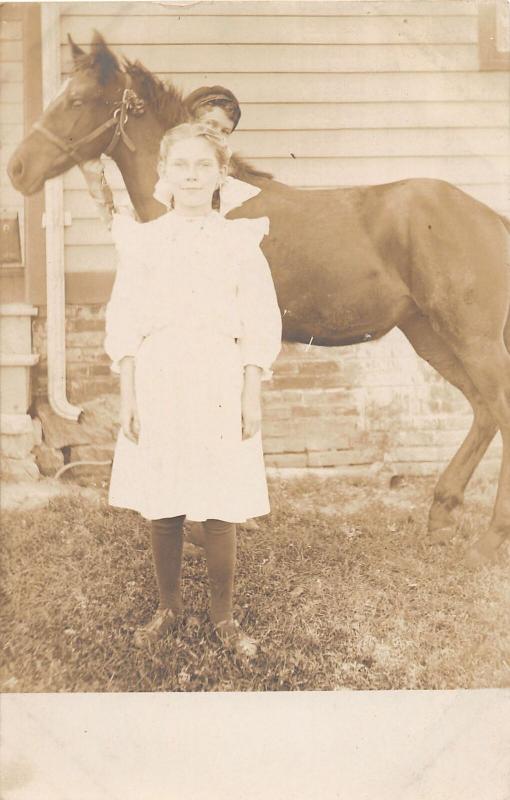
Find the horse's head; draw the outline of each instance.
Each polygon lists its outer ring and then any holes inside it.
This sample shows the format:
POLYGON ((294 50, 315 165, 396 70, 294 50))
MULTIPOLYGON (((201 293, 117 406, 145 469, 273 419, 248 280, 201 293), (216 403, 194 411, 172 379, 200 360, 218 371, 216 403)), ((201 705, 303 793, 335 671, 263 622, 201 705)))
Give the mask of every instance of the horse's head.
POLYGON ((143 112, 143 103, 130 88, 131 82, 129 74, 120 69, 116 56, 112 53, 99 33, 95 31, 90 52, 86 53, 69 38, 74 65, 71 75, 30 132, 17 148, 8 163, 7 170, 14 188, 27 196, 39 190, 46 180, 63 173, 75 164, 98 157, 101 153, 111 151, 122 138, 129 147, 130 140, 124 128, 129 113, 137 114, 143 112))

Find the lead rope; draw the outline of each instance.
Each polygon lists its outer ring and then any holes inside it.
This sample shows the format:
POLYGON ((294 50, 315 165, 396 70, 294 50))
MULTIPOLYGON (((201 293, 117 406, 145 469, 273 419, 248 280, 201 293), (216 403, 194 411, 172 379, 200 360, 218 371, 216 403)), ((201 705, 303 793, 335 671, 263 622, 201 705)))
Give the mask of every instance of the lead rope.
POLYGON ((95 203, 98 212, 100 217, 110 231, 113 219, 113 215, 116 210, 113 197, 113 193, 106 179, 104 166, 100 159, 93 159, 79 164, 80 169, 85 179, 90 194, 95 203))

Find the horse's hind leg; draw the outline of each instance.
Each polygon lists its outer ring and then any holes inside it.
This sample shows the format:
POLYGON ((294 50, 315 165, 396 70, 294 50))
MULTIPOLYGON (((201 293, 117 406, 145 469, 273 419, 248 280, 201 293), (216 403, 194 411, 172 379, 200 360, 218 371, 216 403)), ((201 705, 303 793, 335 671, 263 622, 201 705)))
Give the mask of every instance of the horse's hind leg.
POLYGON ((503 448, 502 462, 495 505, 489 528, 486 533, 479 537, 469 552, 469 561, 474 565, 492 560, 498 548, 506 537, 510 537, 510 354, 502 338, 483 340, 478 338, 458 348, 458 355, 482 395, 498 424, 502 436, 503 448))
POLYGON ((429 529, 433 534, 436 541, 443 542, 450 538, 455 530, 453 512, 462 505, 465 489, 472 475, 487 449, 497 430, 497 425, 482 396, 459 360, 447 344, 432 328, 427 318, 418 312, 399 326, 418 354, 440 373, 448 381, 462 392, 472 406, 474 415, 472 425, 462 445, 439 478, 434 491, 434 499, 429 514, 429 529))

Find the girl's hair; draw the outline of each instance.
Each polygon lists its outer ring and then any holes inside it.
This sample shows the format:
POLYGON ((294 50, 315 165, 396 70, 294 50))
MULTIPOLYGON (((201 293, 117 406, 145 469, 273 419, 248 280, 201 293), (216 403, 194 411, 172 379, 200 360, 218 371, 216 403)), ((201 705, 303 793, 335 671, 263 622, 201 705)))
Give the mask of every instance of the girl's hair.
POLYGON ((214 152, 220 168, 227 167, 231 157, 231 152, 227 145, 225 137, 215 128, 203 123, 184 123, 169 130, 164 134, 160 144, 159 160, 158 165, 158 173, 161 177, 164 174, 166 162, 172 147, 176 142, 191 138, 202 138, 210 144, 214 152))
POLYGON ((232 122, 235 130, 241 116, 241 110, 236 97, 230 90, 220 86, 202 86, 191 93, 185 98, 184 103, 190 117, 199 117, 202 110, 213 107, 219 107, 223 109, 227 116, 232 122))

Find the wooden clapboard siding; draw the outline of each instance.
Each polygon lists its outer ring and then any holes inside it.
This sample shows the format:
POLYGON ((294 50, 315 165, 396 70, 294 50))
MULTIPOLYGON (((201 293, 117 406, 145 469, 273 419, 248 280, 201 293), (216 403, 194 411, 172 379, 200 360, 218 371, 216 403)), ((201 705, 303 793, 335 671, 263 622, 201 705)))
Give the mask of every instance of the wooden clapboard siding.
POLYGON ((21 16, 17 19, 9 19, 5 13, 1 13, 0 16, 1 21, 0 36, 0 42, 7 42, 22 41, 22 27, 21 16))
POLYGON ((249 102, 304 102, 309 103, 324 102, 400 102, 405 98, 419 102, 497 101, 508 102, 509 90, 508 74, 498 73, 451 73, 437 72, 432 75, 427 73, 403 73, 399 72, 380 74, 369 72, 367 63, 365 72, 349 74, 312 74, 300 73, 291 80, 289 74, 244 74, 204 72, 181 75, 161 72, 160 77, 174 83, 186 92, 205 84, 228 85, 242 104, 249 102))
MULTIPOLYGON (((266 16, 236 18, 234 40, 231 24, 220 17, 194 16, 160 16, 156 28, 145 27, 142 31, 137 18, 104 15, 96 20, 80 17, 72 23, 72 34, 75 42, 85 47, 91 39, 92 26, 97 26, 110 44, 117 46, 134 45, 138 47, 145 45, 190 44, 296 44, 300 45, 315 44, 351 45, 420 43, 427 41, 439 44, 477 44, 477 21, 474 16, 468 17, 449 16, 408 18, 404 17, 367 18, 360 30, 357 17, 299 17, 287 16, 283 27, 279 20, 266 16)), ((62 43, 67 44, 66 32, 62 29, 62 43)))
POLYGON ((74 219, 73 224, 65 228, 64 232, 65 244, 71 246, 87 246, 92 236, 96 245, 111 245, 111 238, 106 226, 101 226, 98 230, 95 218, 91 218, 84 218, 74 219))
POLYGON ((364 157, 369 153, 373 156, 396 157, 414 156, 417 152, 422 156, 458 156, 485 155, 507 156, 510 150, 510 131, 506 129, 457 129, 423 130, 418 128, 396 129, 373 128, 364 129, 309 131, 311 130, 261 131, 236 132, 231 138, 233 150, 251 158, 297 157, 364 157))
POLYGON ((4 62, 0 62, 0 81, 3 83, 13 83, 18 85, 22 85, 23 77, 23 68, 22 63, 15 61, 6 61, 4 62))
POLYGON ((198 73, 217 72, 254 73, 262 74, 266 72, 291 74, 298 71, 302 73, 357 73, 367 71, 367 67, 378 73, 401 71, 417 72, 458 71, 476 71, 478 67, 478 54, 476 45, 379 45, 241 45, 235 44, 223 45, 168 44, 164 45, 128 45, 121 47, 125 56, 134 61, 137 57, 150 70, 157 73, 171 70, 173 74, 193 72, 198 73))
POLYGON ((2 270, 2 285, 0 289, 4 302, 18 302, 22 300, 37 303, 45 303, 45 259, 44 236, 41 223, 44 206, 44 198, 41 192, 26 198, 14 190, 9 181, 5 168, 8 157, 41 113, 41 44, 40 5, 35 3, 4 3, 0 9, 0 64, 3 68, 0 86, 0 140, 2 144, 2 152, 0 160, 0 205, 4 208, 17 211, 20 216, 23 258, 23 267, 2 270), (9 272, 14 273, 9 277, 3 274, 9 272))
POLYGON ((510 182, 508 181, 489 184, 479 184, 475 185, 458 183, 458 186, 484 204, 495 207, 501 213, 510 217, 510 182))
POLYGON ((0 141, 8 145, 18 145, 22 138, 23 138, 24 132, 22 121, 18 122, 13 120, 14 112, 20 111, 22 116, 23 111, 22 106, 17 106, 10 104, 1 110, 6 120, 9 119, 13 121, 9 122, 0 121, 0 141))
MULTIPOLYGON (((97 225, 98 217, 96 207, 88 192, 83 192, 83 180, 81 178, 73 182, 76 189, 67 183, 66 187, 66 210, 70 212, 73 220, 73 225, 85 219, 94 219, 97 225)), ((119 205, 128 205, 129 200, 126 192, 120 192, 119 187, 115 184, 112 188, 114 189, 115 198, 119 197, 119 205)), ((96 230, 95 235, 93 232, 92 236, 100 236, 99 230, 96 230)), ((117 184, 117 180, 110 183, 117 184)), ((87 241, 95 241, 94 238, 87 241)))
POLYGON ((16 62, 22 60, 23 54, 21 41, 0 40, 0 60, 3 62, 16 62))
POLYGON ((0 84, 0 103, 3 108, 5 104, 14 104, 16 105, 20 103, 19 99, 20 91, 22 95, 22 84, 20 80, 11 82, 3 81, 0 84))
POLYGON ((83 245, 74 245, 66 244, 66 254, 67 262, 68 272, 78 273, 99 272, 107 272, 115 270, 116 263, 114 250, 110 244, 101 244, 96 241, 93 246, 94 256, 91 261, 91 248, 89 244, 83 245))
MULTIPOLYGON (((137 3, 137 13, 140 17, 185 16, 205 16, 216 15, 229 17, 233 15, 284 17, 297 15, 326 17, 371 15, 380 16, 443 16, 447 15, 464 16, 476 16, 477 12, 476 4, 471 0, 398 0, 394 2, 387 0, 372 1, 358 0, 344 0, 321 2, 317 0, 297 2, 279 2, 275 0, 258 2, 249 0, 212 0, 208 2, 191 3, 186 8, 183 3, 168 4, 148 2, 137 3)), ((133 12, 133 4, 129 2, 124 3, 110 2, 93 3, 87 2, 65 2, 60 4, 62 16, 74 16, 91 18, 118 15, 121 19, 133 12)))
MULTIPOLYGON (((236 93, 244 109, 241 123, 232 140, 233 148, 279 179, 300 186, 313 187, 380 183, 415 176, 446 178, 503 213, 509 211, 508 178, 510 173, 509 114, 509 74, 480 72, 478 50, 478 8, 475 0, 431 0, 261 3, 260 2, 203 2, 189 6, 137 3, 61 3, 62 63, 70 69, 67 32, 85 49, 96 27, 119 54, 142 61, 150 70, 187 92, 203 84, 220 83, 236 93)), ((114 267, 107 231, 94 221, 95 209, 86 193, 80 173, 74 169, 65 178, 66 206, 76 220, 65 232, 68 271, 88 272, 114 267)), ((109 168, 112 186, 120 198, 123 183, 117 172, 109 168)))
MULTIPOLYGON (((24 93, 23 46, 22 39, 23 9, 16 5, 8 6, 4 4, 0 9, 0 82, 1 86, 0 97, 0 215, 5 212, 17 213, 20 221, 20 230, 23 239, 25 205, 23 196, 12 188, 5 170, 8 156, 14 147, 23 137, 24 109, 23 105, 24 93)), ((18 302, 24 299, 24 279, 21 265, 6 265, 0 266, 0 289, 3 302, 18 302)))
POLYGON ((509 110, 507 102, 436 102, 349 103, 287 103, 244 103, 241 127, 242 131, 330 130, 370 128, 399 129, 405 128, 474 129, 481 127, 502 128, 508 130, 509 110))

